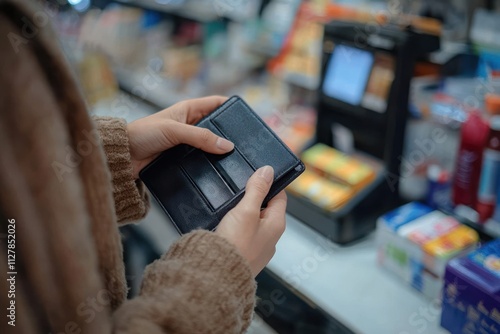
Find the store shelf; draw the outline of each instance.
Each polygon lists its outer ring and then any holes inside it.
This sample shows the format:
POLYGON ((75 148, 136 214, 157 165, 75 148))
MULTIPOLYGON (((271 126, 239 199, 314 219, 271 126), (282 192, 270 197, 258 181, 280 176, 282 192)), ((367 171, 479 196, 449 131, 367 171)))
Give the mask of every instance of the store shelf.
POLYGON ((158 74, 151 73, 153 72, 129 70, 123 68, 115 67, 113 71, 121 89, 161 109, 166 108, 176 103, 186 99, 192 98, 192 96, 188 96, 181 93, 173 93, 175 90, 170 81, 158 74))
POLYGON ((318 88, 319 84, 319 78, 315 78, 295 73, 284 72, 281 75, 284 81, 302 88, 304 88, 308 90, 315 90, 318 88))
POLYGON ((280 50, 280 48, 274 48, 270 45, 263 42, 257 42, 255 43, 254 43, 248 47, 247 51, 250 52, 261 55, 267 58, 271 58, 275 57, 279 54, 280 50))
POLYGON ((129 5, 146 9, 154 10, 160 12, 177 16, 188 19, 200 22, 210 22, 215 21, 221 18, 217 13, 214 8, 211 10, 207 10, 207 7, 193 6, 186 5, 178 6, 167 3, 170 1, 163 1, 166 3, 161 3, 161 1, 149 0, 113 0, 116 2, 122 4, 129 5))
POLYGON ((122 91, 120 91, 113 99, 101 101, 92 108, 91 113, 97 116, 105 116, 121 118, 125 119, 129 123, 137 119, 148 116, 158 111, 158 108, 153 107, 134 97, 122 91))

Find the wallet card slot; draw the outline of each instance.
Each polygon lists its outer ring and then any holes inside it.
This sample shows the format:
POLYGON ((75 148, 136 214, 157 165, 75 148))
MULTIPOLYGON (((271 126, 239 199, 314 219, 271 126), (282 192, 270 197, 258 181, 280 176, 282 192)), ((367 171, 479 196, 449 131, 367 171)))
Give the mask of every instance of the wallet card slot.
POLYGON ((255 170, 252 167, 237 150, 233 150, 232 152, 226 155, 216 155, 212 154, 208 155, 208 158, 213 165, 226 181, 232 189, 234 193, 236 193, 244 189, 248 180, 255 170))
MULTIPOLYGON (((207 154, 208 159, 226 182, 231 188, 234 193, 237 193, 245 188, 247 182, 251 175, 255 172, 256 168, 243 156, 235 145, 235 149, 231 152, 225 155, 207 154)), ((201 126, 207 128, 218 136, 228 138, 211 122, 206 122, 201 126)))
POLYGON ((220 132, 218 128, 211 122, 209 121, 207 121, 202 124, 200 124, 200 127, 206 128, 213 132, 215 134, 220 137, 227 138, 224 134, 220 132))
POLYGON ((154 169, 149 175, 151 178, 151 182, 147 182, 148 187, 154 196, 161 204, 172 221, 175 222, 177 227, 181 233, 186 233, 198 227, 201 221, 202 223, 206 216, 211 210, 210 205, 202 199, 199 192, 179 166, 172 166, 171 168, 163 169, 154 169))
POLYGON ((266 165, 271 165, 275 170, 275 180, 279 178, 297 165, 298 160, 289 150, 267 127, 251 110, 245 110, 245 112, 236 109, 233 113, 229 111, 218 115, 212 119, 212 123, 223 135, 234 143, 237 150, 241 152, 243 156, 255 170, 266 165), (252 137, 252 141, 247 139, 252 137))
POLYGON ((181 166, 186 175, 207 201, 214 211, 230 200, 234 194, 233 192, 202 151, 195 150, 185 158, 181 164, 181 166))

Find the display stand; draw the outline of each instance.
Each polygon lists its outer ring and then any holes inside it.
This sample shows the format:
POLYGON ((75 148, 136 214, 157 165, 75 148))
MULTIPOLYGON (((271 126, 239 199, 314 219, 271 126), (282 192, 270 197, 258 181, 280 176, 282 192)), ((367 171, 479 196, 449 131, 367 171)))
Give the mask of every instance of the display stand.
POLYGON ((317 109, 318 113, 316 140, 342 150, 347 146, 358 152, 368 155, 380 165, 377 175, 373 181, 340 209, 334 212, 325 211, 306 199, 291 194, 287 211, 335 242, 344 244, 362 237, 374 229, 377 216, 397 205, 398 199, 399 170, 408 111, 408 101, 409 89, 415 63, 418 56, 434 51, 439 48, 439 37, 417 32, 409 28, 404 29, 394 26, 378 26, 374 29, 367 29, 366 24, 351 22, 334 22, 325 26, 321 80, 317 109))

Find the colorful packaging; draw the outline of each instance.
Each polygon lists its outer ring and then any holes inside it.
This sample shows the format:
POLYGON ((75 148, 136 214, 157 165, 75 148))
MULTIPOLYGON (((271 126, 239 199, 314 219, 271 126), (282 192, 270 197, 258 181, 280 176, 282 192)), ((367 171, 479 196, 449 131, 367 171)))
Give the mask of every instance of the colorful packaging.
POLYGON ((315 172, 319 175, 329 179, 352 187, 357 190, 361 189, 375 178, 375 171, 367 164, 357 159, 350 157, 335 149, 324 144, 318 143, 305 151, 302 155, 302 160, 310 170, 315 172))
POLYGON ((500 333, 500 238, 476 250, 466 257, 455 259, 449 262, 444 278, 445 282, 443 291, 441 321, 441 326, 453 333, 500 333))
POLYGON ((472 244, 477 243, 477 233, 473 230, 463 225, 459 225, 448 233, 441 236, 433 240, 426 243, 423 247, 424 251, 429 254, 437 257, 448 258, 454 255, 458 252, 472 244))
POLYGON ((470 228, 461 224, 454 218, 439 211, 434 211, 429 207, 420 203, 412 202, 394 210, 379 218, 377 225, 377 239, 378 261, 381 266, 394 273, 423 294, 430 298, 440 298, 441 291, 446 264, 450 259, 467 253, 474 249, 478 239, 477 233, 470 228))
POLYGON ((456 228, 459 224, 455 219, 439 211, 433 211, 433 212, 414 220, 411 223, 401 227, 398 231, 399 235, 408 239, 417 244, 422 246, 431 241, 438 238, 456 228))
POLYGON ((433 211, 431 208, 426 205, 422 204, 418 202, 412 202, 407 204, 393 210, 381 217, 384 221, 385 225, 395 232, 400 227, 412 221, 433 211))
POLYGON ((468 258, 483 268, 488 271, 493 275, 500 279, 500 239, 485 245, 479 249, 469 255, 468 258))
POLYGON ((298 196, 300 196, 309 200, 318 206, 328 211, 333 211, 339 208, 347 202, 352 197, 353 193, 352 189, 350 187, 340 184, 332 182, 306 169, 296 180, 287 187, 287 190, 298 196))

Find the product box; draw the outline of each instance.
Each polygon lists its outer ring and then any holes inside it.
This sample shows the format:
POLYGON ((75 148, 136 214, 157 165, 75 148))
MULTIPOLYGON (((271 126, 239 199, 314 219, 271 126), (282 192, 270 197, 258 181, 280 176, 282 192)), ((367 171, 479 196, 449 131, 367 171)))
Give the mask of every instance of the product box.
POLYGON ((446 264, 450 259, 467 253, 474 249, 478 240, 478 235, 474 230, 461 224, 454 218, 420 203, 412 202, 396 209, 380 217, 377 222, 377 252, 379 265, 394 273, 429 298, 440 298, 446 264))
POLYGON ((453 333, 500 333, 500 238, 483 246, 465 257, 450 261, 446 269, 442 303, 441 326, 453 333))
POLYGON ((362 190, 373 182, 377 174, 378 165, 370 165, 373 161, 363 161, 361 156, 356 157, 347 155, 333 148, 321 143, 317 143, 303 152, 301 158, 307 168, 305 172, 294 182, 288 186, 287 190, 294 195, 307 200, 327 212, 333 212, 337 211, 343 207, 350 201, 362 190))
POLYGON ((334 211, 341 207, 352 198, 354 194, 353 190, 348 186, 333 182, 320 176, 313 172, 306 169, 303 174, 287 187, 287 190, 296 195, 307 199, 321 208, 328 211, 334 211))
POLYGON ((302 153, 301 159, 306 165, 309 170, 313 171, 318 175, 331 180, 331 181, 346 185, 355 190, 360 190, 375 179, 376 174, 372 167, 366 163, 358 159, 345 154, 331 147, 324 144, 318 143, 313 146, 302 153))

